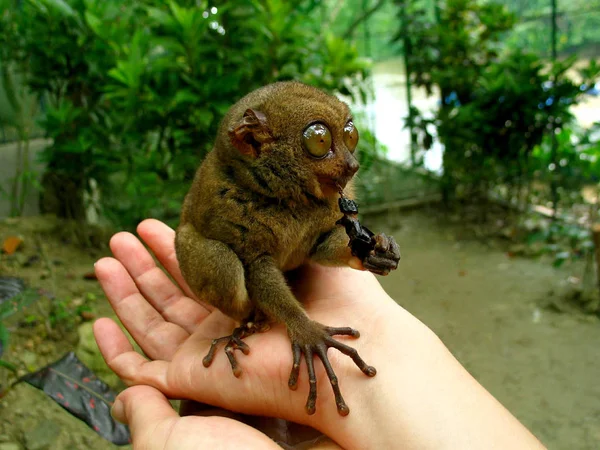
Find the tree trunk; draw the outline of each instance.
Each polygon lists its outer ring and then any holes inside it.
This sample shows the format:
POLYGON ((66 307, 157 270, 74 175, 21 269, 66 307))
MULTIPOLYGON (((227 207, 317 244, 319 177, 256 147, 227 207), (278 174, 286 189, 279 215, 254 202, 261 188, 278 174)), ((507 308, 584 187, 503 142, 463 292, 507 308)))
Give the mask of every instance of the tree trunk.
POLYGON ((48 169, 42 179, 42 189, 39 206, 42 213, 54 214, 58 217, 68 219, 84 222, 86 218, 86 210, 84 202, 84 181, 82 177, 77 179, 55 171, 48 169))

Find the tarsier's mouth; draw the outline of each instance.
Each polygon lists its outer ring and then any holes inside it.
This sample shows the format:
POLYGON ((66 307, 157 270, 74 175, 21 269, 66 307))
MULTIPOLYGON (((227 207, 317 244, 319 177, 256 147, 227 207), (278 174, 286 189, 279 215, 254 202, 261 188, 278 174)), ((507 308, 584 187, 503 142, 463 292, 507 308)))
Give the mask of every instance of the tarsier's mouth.
POLYGON ((335 178, 325 177, 320 177, 319 180, 320 184, 331 188, 337 191, 344 189, 347 184, 352 178, 352 176, 344 176, 335 178))

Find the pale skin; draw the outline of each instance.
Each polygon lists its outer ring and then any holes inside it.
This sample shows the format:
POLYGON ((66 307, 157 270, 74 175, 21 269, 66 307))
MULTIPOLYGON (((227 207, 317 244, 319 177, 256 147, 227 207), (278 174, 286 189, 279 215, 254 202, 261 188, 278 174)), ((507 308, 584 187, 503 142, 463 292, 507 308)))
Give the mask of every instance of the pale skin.
POLYGON ((193 298, 179 271, 173 247, 174 231, 156 220, 145 220, 138 228, 138 234, 177 284, 173 283, 157 265, 142 243, 130 233, 119 233, 110 241, 114 257, 101 259, 96 265, 97 276, 115 312, 147 356, 136 353, 120 328, 111 319, 99 319, 94 326, 97 343, 107 363, 131 387, 120 394, 113 409, 115 418, 130 425, 135 449, 258 448, 281 448, 265 434, 239 420, 239 415, 206 409, 202 416, 180 417, 171 407, 166 398, 186 398, 238 413, 280 418, 312 427, 330 438, 301 448, 387 449, 540 449, 545 447, 462 367, 433 332, 389 297, 372 274, 347 268, 326 268, 311 264, 295 274, 290 281, 312 320, 334 326, 351 326, 360 330, 361 338, 339 337, 340 341, 351 343, 377 370, 377 376, 368 379, 348 357, 330 348, 329 355, 351 412, 346 418, 339 415, 332 398, 333 393, 322 365, 316 360, 318 394, 316 414, 308 416, 304 408, 308 390, 306 367, 301 368, 297 391, 290 390, 287 383, 292 363, 289 341, 285 328, 277 325, 267 332, 250 336, 246 340, 251 349, 249 355, 237 354, 243 375, 235 379, 223 354, 208 369, 201 364, 213 338, 229 333, 234 325, 231 319, 193 298))

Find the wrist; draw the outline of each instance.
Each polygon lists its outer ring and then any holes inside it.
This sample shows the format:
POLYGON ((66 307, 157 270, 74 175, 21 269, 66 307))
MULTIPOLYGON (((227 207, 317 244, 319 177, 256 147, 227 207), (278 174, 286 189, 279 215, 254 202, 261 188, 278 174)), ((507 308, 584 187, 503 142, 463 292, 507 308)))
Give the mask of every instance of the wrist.
POLYGON ((365 328, 377 331, 377 335, 369 336, 363 354, 379 371, 373 379, 366 379, 344 373, 340 386, 346 394, 351 411, 347 417, 335 417, 335 410, 327 409, 327 417, 322 418, 325 429, 320 429, 346 449, 413 448, 451 449, 456 448, 497 448, 533 449, 544 448, 536 438, 521 424, 463 368, 434 333, 417 319, 398 306, 395 312, 387 311, 379 326, 365 328))
POLYGON ((412 389, 414 370, 423 354, 441 353, 445 348, 434 333, 421 322, 394 303, 390 308, 381 308, 375 322, 364 326, 364 332, 354 346, 365 360, 377 369, 377 375, 372 378, 365 377, 347 357, 336 358, 336 368, 342 392, 350 408, 350 414, 345 417, 340 416, 335 408, 331 408, 332 398, 327 395, 322 395, 322 401, 311 426, 319 429, 346 449, 391 448, 397 447, 399 442, 407 442, 407 421, 401 418, 404 411, 412 411, 413 405, 409 405, 406 400, 412 389))

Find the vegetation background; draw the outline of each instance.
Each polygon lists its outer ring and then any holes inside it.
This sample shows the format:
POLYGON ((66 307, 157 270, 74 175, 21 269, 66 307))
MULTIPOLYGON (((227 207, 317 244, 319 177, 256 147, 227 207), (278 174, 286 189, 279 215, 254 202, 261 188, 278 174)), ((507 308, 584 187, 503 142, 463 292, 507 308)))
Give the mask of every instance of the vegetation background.
MULTIPOLYGON (((600 228, 598 224, 600 181, 600 0, 39 0, 0 0, 0 213, 8 216, 0 224, 0 274, 24 278, 29 288, 14 296, 0 285, 0 385, 6 387, 19 376, 52 361, 71 347, 95 370, 105 370, 90 339, 89 320, 110 313, 97 286, 90 286, 92 260, 106 253, 107 237, 116 230, 133 230, 143 218, 154 217, 176 226, 181 203, 198 164, 211 148, 220 119, 231 104, 252 89, 279 80, 297 79, 340 96, 353 106, 361 136, 359 198, 365 217, 405 238, 413 268, 385 280, 386 288, 400 298, 427 298, 438 309, 423 312, 466 365, 472 362, 482 378, 510 403, 516 395, 509 375, 496 379, 485 374, 502 373, 491 354, 494 342, 514 335, 519 357, 514 360, 526 381, 513 382, 524 401, 515 407, 530 427, 557 448, 576 439, 579 448, 596 448, 600 438, 600 410, 591 403, 600 393, 586 376, 577 413, 570 412, 571 398, 561 398, 552 384, 535 398, 529 395, 536 382, 533 360, 546 351, 549 365, 562 357, 572 367, 595 367, 597 357, 569 359, 572 354, 590 350, 593 340, 600 303, 600 228), (498 336, 470 353, 470 340, 455 330, 461 327, 486 343, 489 336, 467 317, 483 305, 490 305, 488 331, 497 326, 498 336), (562 348, 551 330, 568 330, 568 317, 576 317, 582 339, 562 348), (549 310, 566 318, 547 320, 546 334, 533 326, 549 310), (570 414, 580 417, 578 424, 562 429, 553 418, 570 414), (556 409, 544 416, 539 398, 551 395, 556 409), (480 279, 468 289, 462 285, 466 273, 479 273, 480 279), (487 295, 491 284, 506 284, 505 290, 487 295), (447 285, 437 285, 430 278, 444 279, 452 266, 447 285), (422 290, 422 284, 437 286, 435 291, 422 290), (422 208, 412 216, 406 210, 418 206, 422 208), (501 304, 513 314, 505 318, 501 304)), ((49 448, 107 448, 105 442, 67 422, 48 424, 48 405, 19 385, 0 402, 0 449, 4 441, 29 449, 40 443, 27 441, 28 427, 54 437, 49 448)), ((102 372, 114 387, 119 382, 102 372)))

